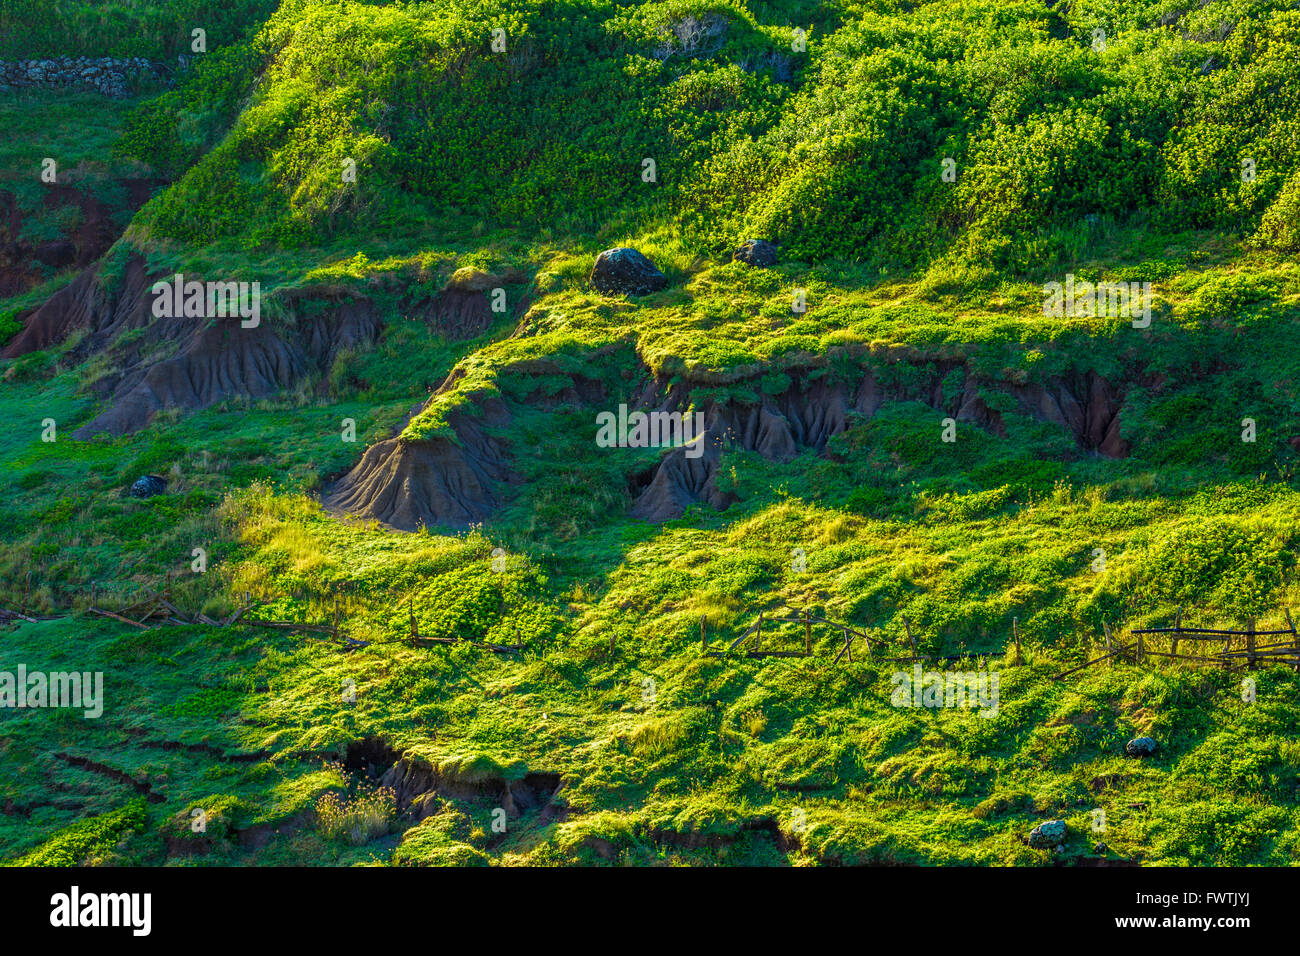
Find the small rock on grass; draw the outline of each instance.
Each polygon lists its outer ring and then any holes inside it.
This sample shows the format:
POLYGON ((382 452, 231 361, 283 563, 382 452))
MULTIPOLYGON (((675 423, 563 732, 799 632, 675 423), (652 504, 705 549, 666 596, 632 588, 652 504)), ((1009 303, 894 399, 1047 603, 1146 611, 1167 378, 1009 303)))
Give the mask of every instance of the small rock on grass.
POLYGON ((1038 825, 1031 831, 1028 837, 1029 846, 1040 849, 1047 849, 1060 846, 1065 841, 1068 831, 1067 824, 1063 821, 1048 821, 1038 825))
POLYGON ((778 258, 778 247, 769 241, 760 239, 745 239, 733 254, 733 260, 743 262, 754 267, 763 268, 774 266, 778 258))
POLYGON ((147 498, 164 493, 167 485, 166 479, 160 475, 150 474, 137 479, 131 486, 129 493, 132 497, 141 498, 147 498))
POLYGON ((1158 744, 1152 737, 1137 737, 1131 740, 1126 744, 1125 749, 1127 755, 1133 757, 1147 757, 1153 755, 1158 748, 1158 744))
POLYGON ((603 294, 643 295, 666 288, 667 278, 649 259, 637 250, 629 247, 618 247, 601 252, 595 262, 590 280, 594 288, 603 294))

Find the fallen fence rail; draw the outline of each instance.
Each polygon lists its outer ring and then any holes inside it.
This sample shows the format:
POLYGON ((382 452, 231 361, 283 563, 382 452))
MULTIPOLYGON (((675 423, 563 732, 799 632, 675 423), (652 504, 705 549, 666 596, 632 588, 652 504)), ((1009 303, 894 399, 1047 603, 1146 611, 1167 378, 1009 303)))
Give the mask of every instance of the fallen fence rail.
POLYGON ((725 657, 739 650, 748 658, 799 658, 813 656, 812 628, 814 624, 840 631, 836 646, 842 641, 832 663, 837 664, 846 657, 852 664, 855 644, 860 639, 865 646, 868 659, 876 662, 897 663, 960 660, 993 655, 989 652, 968 651, 956 654, 935 656, 918 653, 908 618, 904 617, 903 623, 910 653, 899 656, 875 657, 872 652, 887 647, 886 642, 848 623, 836 621, 812 614, 806 607, 798 616, 771 616, 761 611, 756 622, 720 650, 709 649, 709 638, 704 619, 700 619, 701 655, 712 657, 725 657), (804 645, 802 650, 780 649, 766 649, 762 644, 764 627, 781 624, 804 625, 804 645), (752 640, 752 648, 742 650, 743 645, 752 640))
POLYGON ((520 651, 526 649, 526 643, 519 641, 511 646, 498 643, 453 635, 449 637, 421 635, 418 629, 418 623, 414 610, 413 599, 408 597, 409 632, 405 640, 411 647, 426 647, 464 643, 491 651, 498 654, 504 654, 520 651))

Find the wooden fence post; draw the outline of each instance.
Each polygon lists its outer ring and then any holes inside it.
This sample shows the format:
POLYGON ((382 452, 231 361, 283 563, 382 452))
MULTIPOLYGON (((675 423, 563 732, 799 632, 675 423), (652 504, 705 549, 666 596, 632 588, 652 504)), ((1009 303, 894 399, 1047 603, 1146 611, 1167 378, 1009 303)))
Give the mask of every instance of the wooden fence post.
POLYGON ((1114 660, 1111 636, 1109 630, 1108 624, 1103 618, 1103 627, 1109 666, 1114 668, 1114 660))
POLYGON ((413 608, 413 597, 408 597, 408 606, 410 635, 410 639, 412 647, 418 647, 418 634, 417 623, 413 608))
POLYGON ((806 606, 804 612, 805 634, 805 656, 811 656, 811 634, 810 611, 806 606))
POLYGON ((1255 654, 1256 650, 1256 620, 1252 617, 1248 622, 1246 635, 1248 668, 1254 671, 1257 667, 1257 663, 1255 654))
POLYGON ((1284 610, 1288 626, 1291 631, 1296 654, 1296 658, 1295 665, 1298 672, 1300 672, 1300 634, 1297 634, 1297 630, 1293 622, 1288 608, 1284 610))
POLYGON ((1178 647, 1179 641, 1178 634, 1181 629, 1182 608, 1180 607, 1177 613, 1175 621, 1175 631, 1171 641, 1171 655, 1175 660, 1177 657, 1178 647))
POLYGON ((31 582, 32 572, 28 571, 25 576, 25 582, 24 593, 21 611, 26 616, 28 609, 31 582))
POLYGON ((1140 665, 1142 664, 1144 656, 1144 634, 1138 632, 1137 636, 1136 647, 1136 663, 1140 665))
POLYGON ((754 652, 757 653, 760 649, 763 621, 763 612, 760 611, 755 635, 754 648, 754 652))
POLYGON ((911 655, 914 660, 917 657, 915 640, 910 629, 910 623, 905 615, 903 621, 906 633, 911 651, 911 655))
POLYGON ((700 616, 699 625, 702 654, 707 654, 707 636, 704 617, 700 616))
POLYGON ((1020 641, 1018 633, 1018 618, 1013 617, 1013 636, 1016 650, 1015 665, 1018 666, 1022 664, 1022 654, 1020 641))

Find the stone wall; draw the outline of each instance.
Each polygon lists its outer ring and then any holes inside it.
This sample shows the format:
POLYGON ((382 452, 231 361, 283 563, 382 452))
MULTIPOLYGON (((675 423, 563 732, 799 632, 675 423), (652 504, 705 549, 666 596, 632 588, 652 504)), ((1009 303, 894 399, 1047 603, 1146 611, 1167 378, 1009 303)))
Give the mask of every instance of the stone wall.
POLYGON ((0 92, 26 87, 55 88, 76 88, 96 91, 109 97, 124 98, 143 88, 169 86, 175 74, 188 67, 190 57, 180 56, 175 67, 142 58, 111 58, 65 57, 34 60, 0 61, 0 92))

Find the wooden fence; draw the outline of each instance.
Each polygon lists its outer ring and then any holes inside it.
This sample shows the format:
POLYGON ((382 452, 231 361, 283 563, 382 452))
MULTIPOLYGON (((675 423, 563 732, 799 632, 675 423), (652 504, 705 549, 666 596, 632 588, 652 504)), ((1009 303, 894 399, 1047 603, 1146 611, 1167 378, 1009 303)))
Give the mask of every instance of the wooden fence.
MULTIPOLYGON (((888 653, 889 643, 878 637, 874 638, 855 626, 814 615, 806 608, 795 616, 772 616, 760 611, 757 621, 721 650, 711 650, 704 620, 700 621, 701 651, 704 656, 723 657, 739 652, 750 658, 781 657, 813 657, 813 626, 818 625, 840 633, 831 648, 839 648, 832 663, 837 664, 846 657, 852 664, 855 642, 860 640, 865 647, 867 659, 880 662, 902 663, 954 661, 981 657, 1002 656, 996 652, 967 652, 949 655, 927 655, 918 653, 916 642, 908 618, 901 618, 909 652, 901 656, 877 656, 878 652, 888 653), (803 648, 799 649, 772 648, 763 644, 765 627, 782 624, 803 625, 803 648)), ((1018 629, 1013 625, 1017 664, 1020 660, 1018 629)))
POLYGON ((1178 613, 1173 627, 1141 628, 1130 631, 1133 640, 1121 643, 1115 640, 1107 623, 1103 620, 1103 631, 1107 650, 1105 654, 1056 675, 1060 679, 1094 665, 1108 661, 1113 665, 1116 660, 1127 660, 1140 665, 1150 658, 1206 664, 1228 668, 1244 667, 1254 670, 1262 663, 1280 663, 1293 665, 1300 671, 1300 639, 1288 608, 1282 610, 1288 627, 1284 629, 1258 630, 1256 619, 1251 619, 1243 629, 1187 627, 1182 626, 1182 609, 1178 613), (1199 644, 1223 644, 1218 651, 1201 651, 1199 644), (1179 652, 1180 645, 1192 645, 1196 653, 1179 652), (1161 639, 1168 641, 1168 651, 1159 649, 1161 639), (1241 647, 1233 647, 1240 637, 1241 647))
POLYGON ((162 593, 150 592, 145 597, 114 612, 97 606, 98 589, 93 587, 88 612, 147 630, 157 626, 200 624, 212 627, 223 628, 238 624, 293 633, 337 645, 342 651, 350 651, 369 646, 370 642, 349 637, 340 627, 339 596, 334 595, 334 615, 332 623, 315 624, 308 622, 258 619, 250 613, 262 603, 253 600, 248 592, 244 593, 242 603, 223 621, 214 620, 201 612, 186 616, 171 600, 171 574, 162 593))
MULTIPOLYGON (((1098 664, 1123 660, 1141 664, 1151 659, 1176 661, 1255 670, 1260 664, 1290 664, 1300 671, 1300 638, 1288 608, 1283 610, 1287 628, 1260 630, 1253 618, 1241 629, 1183 627, 1183 609, 1178 610, 1173 627, 1133 628, 1128 641, 1117 641, 1106 621, 1102 621, 1106 653, 1055 675, 1058 680, 1098 664), (1222 644, 1217 650, 1201 650, 1200 644, 1222 644)), ((340 624, 340 593, 333 592, 333 621, 316 623, 257 618, 253 613, 261 604, 245 591, 241 604, 224 620, 217 621, 200 612, 185 614, 172 599, 173 574, 168 573, 163 591, 146 590, 142 596, 112 611, 99 605, 100 587, 92 585, 87 612, 145 630, 159 626, 198 624, 221 628, 238 624, 290 633, 325 642, 347 652, 378 644, 404 643, 413 648, 464 643, 502 655, 527 649, 517 632, 515 644, 505 644, 457 636, 435 636, 420 634, 412 596, 405 600, 410 629, 403 637, 373 642, 352 638, 340 624)), ((829 619, 786 606, 787 615, 760 612, 756 622, 720 650, 711 649, 704 619, 700 620, 701 651, 704 656, 725 657, 738 653, 750 658, 804 658, 814 656, 813 625, 836 632, 834 664, 854 661, 854 650, 860 641, 867 660, 892 663, 943 662, 1001 655, 996 652, 966 652, 948 655, 920 654, 908 618, 901 618, 908 647, 903 655, 887 656, 890 643, 850 624, 829 619), (802 625, 802 648, 772 646, 772 628, 787 624, 802 625)), ((45 619, 30 612, 31 573, 26 574, 19 611, 0 606, 0 620, 7 618, 35 622, 45 619)), ((1012 619, 1013 664, 1023 663, 1017 619, 1012 619)), ((608 651, 615 653, 615 638, 611 636, 608 651)))
POLYGON ((517 640, 515 644, 507 645, 457 636, 441 637, 421 635, 418 631, 417 619, 414 611, 413 598, 408 598, 409 632, 407 639, 411 647, 426 647, 450 644, 465 643, 500 654, 522 651, 527 646, 521 641, 517 640))
MULTIPOLYGON (((186 614, 172 600, 172 574, 168 573, 162 592, 148 589, 114 610, 99 606, 101 596, 117 589, 102 589, 97 585, 92 585, 86 612, 144 630, 150 630, 156 627, 199 624, 211 627, 224 628, 237 624, 278 631, 329 643, 347 652, 378 644, 405 643, 412 647, 429 647, 448 644, 464 643, 501 654, 524 650, 526 645, 521 641, 508 645, 462 637, 436 637, 419 634, 412 597, 408 597, 409 633, 404 637, 386 641, 367 641, 348 636, 341 624, 340 593, 333 592, 333 621, 317 623, 259 618, 252 613, 267 602, 254 600, 248 592, 243 593, 240 605, 223 620, 215 620, 201 612, 186 614)), ((33 623, 57 618, 62 615, 40 617, 27 613, 30 608, 31 572, 25 576, 21 611, 0 607, 0 619, 13 618, 33 623)))

